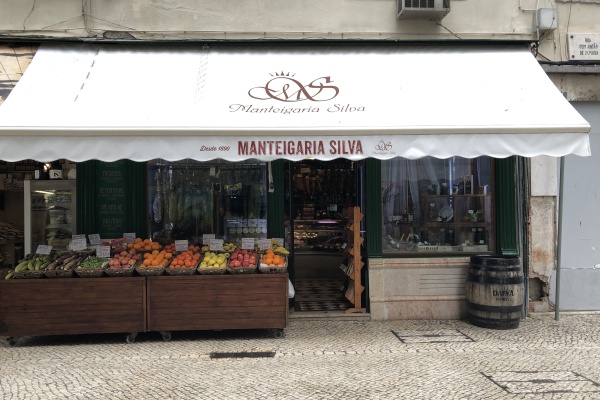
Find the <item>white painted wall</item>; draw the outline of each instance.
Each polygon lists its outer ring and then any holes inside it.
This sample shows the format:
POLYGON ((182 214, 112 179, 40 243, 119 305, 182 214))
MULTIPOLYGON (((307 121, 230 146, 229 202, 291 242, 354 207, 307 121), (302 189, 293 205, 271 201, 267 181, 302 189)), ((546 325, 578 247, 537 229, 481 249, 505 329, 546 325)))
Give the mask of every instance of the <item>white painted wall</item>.
MULTIPOLYGON (((590 134, 592 157, 585 158, 573 156, 565 156, 565 166, 563 206, 563 216, 562 220, 563 228, 562 240, 561 275, 560 310, 600 310, 600 304, 600 118, 600 102, 574 102, 573 105, 592 126, 590 134)), ((555 297, 556 273, 554 272, 551 284, 550 301, 554 303, 555 297)))
MULTIPOLYGON (((102 37, 104 31, 126 31, 140 39, 263 39, 267 38, 298 39, 318 38, 329 39, 392 39, 449 40, 472 39, 507 40, 532 40, 537 38, 533 10, 536 6, 551 7, 554 2, 533 0, 452 0, 450 14, 441 21, 400 21, 396 19, 396 0, 260 0, 256 1, 238 0, 219 1, 211 0, 131 0, 126 2, 118 0, 49 0, 39 1, 3 0, 0 15, 0 33, 6 35, 44 35, 52 37, 102 37)), ((571 6, 559 3, 560 15, 569 10, 576 25, 594 24, 590 10, 597 4, 578 4, 571 6)))

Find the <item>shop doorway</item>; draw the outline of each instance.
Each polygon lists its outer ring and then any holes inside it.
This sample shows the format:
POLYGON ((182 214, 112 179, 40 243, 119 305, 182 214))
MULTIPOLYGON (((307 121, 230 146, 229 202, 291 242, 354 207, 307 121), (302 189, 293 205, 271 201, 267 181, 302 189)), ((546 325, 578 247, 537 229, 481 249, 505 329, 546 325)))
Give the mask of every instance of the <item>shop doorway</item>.
POLYGON ((353 306, 344 296, 347 277, 340 267, 344 260, 344 251, 347 241, 345 228, 353 206, 360 205, 361 170, 360 163, 344 159, 330 161, 308 160, 286 163, 286 218, 288 242, 292 250, 288 269, 295 289, 295 297, 292 303, 295 312, 342 312, 353 306))

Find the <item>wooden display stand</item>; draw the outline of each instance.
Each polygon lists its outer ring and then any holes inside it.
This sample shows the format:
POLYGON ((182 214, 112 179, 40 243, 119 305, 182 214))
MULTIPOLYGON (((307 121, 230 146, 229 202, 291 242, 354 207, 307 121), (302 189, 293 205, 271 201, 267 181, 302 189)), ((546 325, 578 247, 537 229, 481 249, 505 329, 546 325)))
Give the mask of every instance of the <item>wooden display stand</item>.
POLYGON ((12 337, 37 335, 57 335, 103 333, 130 333, 127 342, 133 341, 138 332, 146 331, 146 281, 144 277, 96 278, 92 279, 78 278, 30 279, 13 280, 0 282, 0 335, 12 337))
POLYGON ((353 214, 352 218, 348 223, 346 227, 348 239, 348 245, 346 249, 347 265, 346 273, 348 277, 348 286, 345 292, 345 297, 352 303, 354 307, 347 309, 346 312, 351 313, 360 312, 365 313, 367 309, 361 306, 361 297, 364 287, 361 282, 361 271, 364 265, 361 255, 361 247, 364 240, 360 235, 361 221, 364 216, 360 211, 360 207, 356 206, 353 209, 353 214))
POLYGON ((281 337, 287 325, 288 313, 288 274, 255 274, 130 277, 13 279, 0 282, 0 336, 9 336, 8 342, 14 344, 13 337, 27 336, 108 333, 129 333, 125 340, 132 344, 138 332, 160 331, 166 341, 172 335, 167 331, 195 330, 254 329, 271 329, 273 337, 281 337))
MULTIPOLYGON (((255 329, 272 329, 274 337, 279 337, 287 326, 288 310, 288 274, 262 274, 170 276, 147 277, 148 287, 148 330, 162 332, 188 330, 255 329)), ((163 333, 163 337, 170 335, 163 333)))

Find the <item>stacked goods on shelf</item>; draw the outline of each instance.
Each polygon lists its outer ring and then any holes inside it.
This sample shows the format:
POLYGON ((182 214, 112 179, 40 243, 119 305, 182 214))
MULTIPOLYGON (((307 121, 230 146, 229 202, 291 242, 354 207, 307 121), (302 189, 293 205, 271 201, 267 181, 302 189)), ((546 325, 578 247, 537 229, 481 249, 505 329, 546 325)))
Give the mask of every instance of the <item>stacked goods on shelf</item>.
POLYGON ((174 252, 170 263, 165 271, 169 275, 192 275, 198 266, 201 256, 200 250, 199 246, 190 245, 186 251, 175 253, 175 244, 165 246, 165 250, 174 252))
POLYGON ((59 277, 72 277, 73 271, 79 262, 88 257, 90 253, 85 251, 81 252, 71 251, 60 253, 59 257, 44 267, 43 270, 45 276, 50 278, 59 277))
POLYGON ((162 246, 158 242, 154 242, 149 239, 144 239, 137 237, 133 243, 127 243, 127 248, 130 250, 135 250, 139 252, 144 252, 148 251, 161 250, 162 246))
POLYGON ((75 273, 80 277, 101 277, 104 273, 105 268, 108 266, 109 260, 105 258, 94 256, 89 256, 83 260, 79 263, 75 269, 75 273))
POLYGON ((107 275, 112 276, 131 276, 133 272, 135 264, 141 260, 141 254, 136 252, 135 250, 131 250, 127 251, 124 250, 119 253, 115 254, 108 262, 108 266, 105 271, 107 275))
POLYGON ((227 268, 227 262, 230 257, 230 253, 219 253, 207 251, 204 256, 198 267, 198 272, 201 274, 221 274, 225 272, 227 268))
POLYGON ((45 255, 40 255, 31 253, 24 257, 17 265, 14 270, 10 272, 6 275, 5 279, 18 278, 41 278, 43 275, 43 268, 45 268, 58 258, 58 253, 52 252, 51 254, 45 255))
POLYGON ((119 239, 115 239, 108 241, 101 242, 103 246, 109 246, 111 250, 111 255, 116 255, 128 250, 128 244, 125 238, 117 238, 119 239))
POLYGON ((262 255, 260 264, 259 265, 259 270, 264 273, 282 273, 286 272, 287 266, 287 255, 289 252, 284 248, 278 245, 277 249, 278 253, 276 253, 274 249, 267 249, 265 253, 262 255))
POLYGON ((244 273, 254 273, 257 266, 258 254, 250 250, 242 249, 237 248, 231 255, 228 263, 227 264, 227 271, 231 273, 237 274, 244 273))
POLYGON ((167 266, 170 262, 173 257, 173 253, 164 249, 160 251, 156 249, 149 252, 144 252, 142 261, 136 265, 135 269, 138 274, 145 276, 157 276, 162 274, 167 266))
POLYGON ((16 228, 8 223, 0 222, 0 239, 11 240, 22 240, 24 235, 23 230, 16 228))

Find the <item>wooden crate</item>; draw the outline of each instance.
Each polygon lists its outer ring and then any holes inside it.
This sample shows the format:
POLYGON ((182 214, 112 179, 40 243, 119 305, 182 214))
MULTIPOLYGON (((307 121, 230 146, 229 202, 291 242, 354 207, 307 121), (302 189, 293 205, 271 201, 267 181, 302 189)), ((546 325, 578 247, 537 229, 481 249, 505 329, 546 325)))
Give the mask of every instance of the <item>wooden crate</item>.
POLYGON ((72 278, 8 280, 0 282, 0 336, 28 336, 103 333, 130 333, 146 331, 146 280, 142 277, 134 278, 104 278, 94 279, 72 278))
POLYGON ((148 331, 206 330, 237 329, 283 329, 287 327, 288 309, 288 274, 241 274, 239 275, 204 275, 147 277, 148 315, 148 331))

